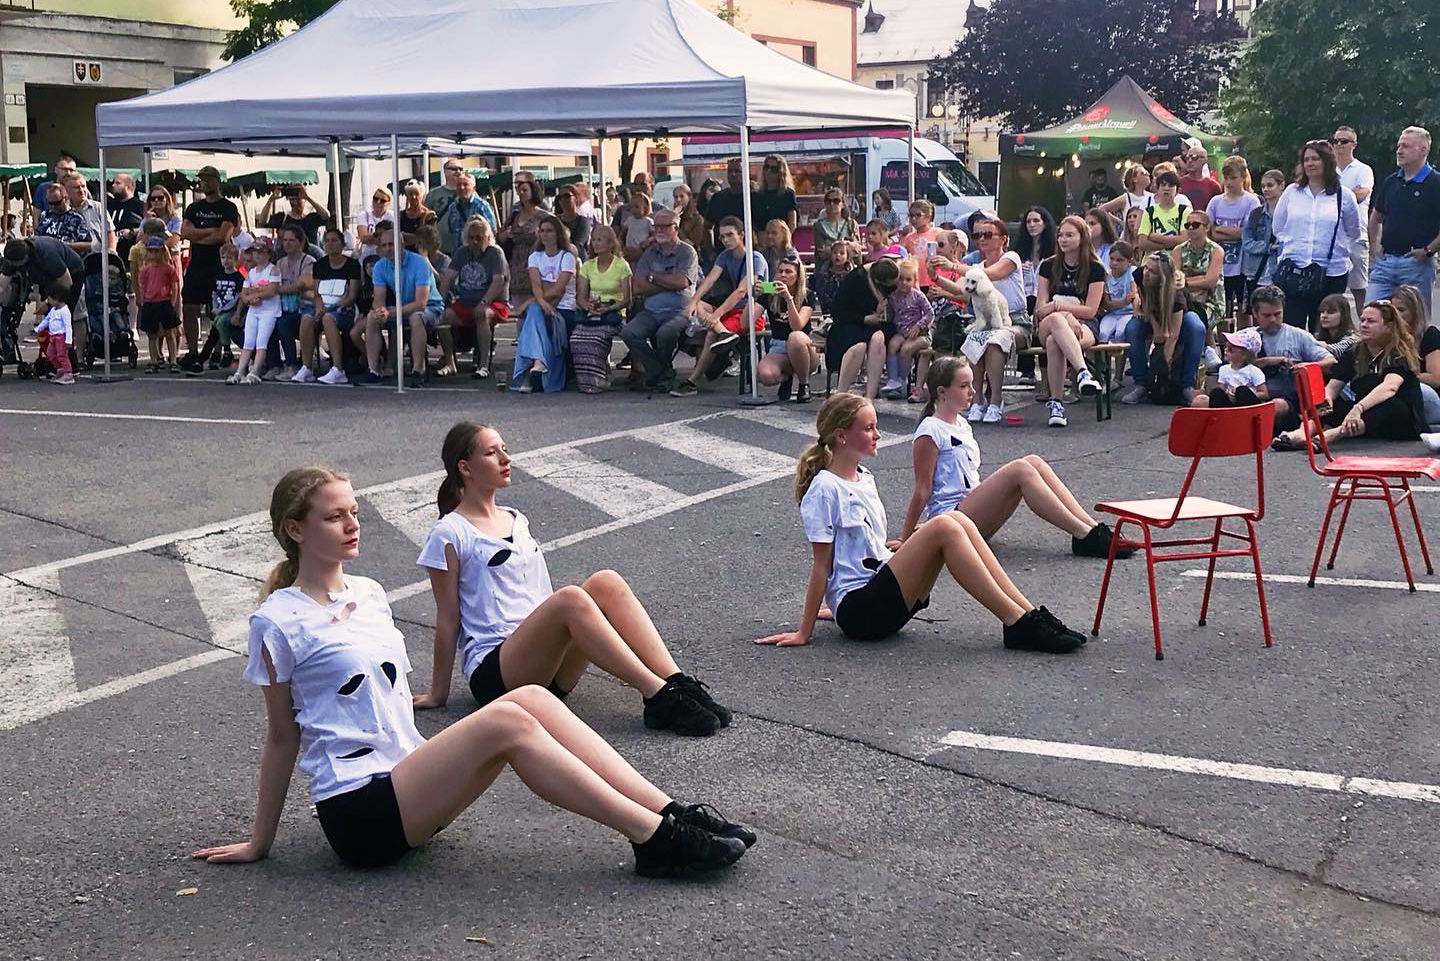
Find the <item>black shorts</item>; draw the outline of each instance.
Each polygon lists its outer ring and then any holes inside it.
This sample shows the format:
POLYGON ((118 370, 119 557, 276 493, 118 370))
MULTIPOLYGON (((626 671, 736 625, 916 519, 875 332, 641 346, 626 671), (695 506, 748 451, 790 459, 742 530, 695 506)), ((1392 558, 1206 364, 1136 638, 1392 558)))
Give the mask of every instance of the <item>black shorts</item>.
MULTIPOLYGON (((500 664, 500 650, 503 643, 489 651, 469 678, 469 684, 472 694, 481 708, 510 691, 502 676, 500 664)), ((570 692, 560 687, 553 678, 546 686, 549 691, 563 702, 570 692)))
POLYGON ((1223 281, 1227 304, 1227 310, 1230 315, 1237 316, 1244 311, 1247 297, 1247 277, 1243 274, 1232 276, 1224 276, 1223 281))
POLYGON ((192 263, 185 271, 182 286, 182 304, 208 306, 211 302, 217 275, 216 271, 196 266, 192 263))
POLYGON ((147 334, 156 334, 163 330, 170 330, 179 327, 181 322, 175 311, 173 303, 169 301, 147 302, 140 305, 138 318, 140 330, 147 334))
POLYGON ((361 787, 316 803, 317 814, 327 839, 335 852, 345 863, 353 867, 376 868, 393 863, 412 849, 407 840, 390 775, 378 775, 361 787))
POLYGON ((885 565, 878 570, 868 583, 845 594, 834 614, 835 622, 849 639, 861 641, 876 641, 885 639, 897 633, 917 613, 929 606, 929 596, 923 598, 912 607, 906 604, 900 587, 892 571, 885 565))

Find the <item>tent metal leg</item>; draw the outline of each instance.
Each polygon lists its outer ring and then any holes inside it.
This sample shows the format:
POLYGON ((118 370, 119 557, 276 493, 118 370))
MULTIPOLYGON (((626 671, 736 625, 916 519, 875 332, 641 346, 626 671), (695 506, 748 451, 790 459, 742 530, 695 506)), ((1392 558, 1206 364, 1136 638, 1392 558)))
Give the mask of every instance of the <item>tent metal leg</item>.
MULTIPOLYGON (((394 296, 395 306, 394 316, 395 322, 392 352, 395 368, 397 393, 403 393, 404 363, 402 280, 402 260, 405 249, 399 227, 399 209, 395 206, 396 213, 394 229, 392 233, 393 242, 394 296)), ((399 176, 400 164, 398 135, 392 134, 390 138, 392 165, 392 181, 395 186, 395 194, 391 197, 398 195, 401 189, 399 176)))
MULTIPOLYGON (((111 339, 111 327, 109 319, 110 296, 109 273, 109 221, 107 217, 103 224, 99 244, 99 250, 101 254, 102 308, 99 328, 102 332, 104 367, 104 375, 96 380, 101 383, 107 383, 131 379, 129 378, 112 376, 111 339)), ((106 195, 106 187, 108 180, 105 150, 102 146, 98 151, 98 163, 102 197, 106 195)), ((87 318, 85 337, 90 338, 88 329, 90 322, 87 318)), ((76 278, 75 282, 83 284, 83 278, 76 278)))
MULTIPOLYGON (((766 406, 773 402, 769 397, 761 398, 758 389, 758 367, 756 338, 754 328, 754 319, 757 306, 753 294, 756 282, 754 274, 754 238, 751 193, 747 188, 742 194, 746 249, 746 282, 747 292, 744 322, 746 327, 748 363, 750 374, 750 394, 740 396, 740 405, 745 406, 766 406)), ((750 134, 748 126, 742 126, 740 134, 741 168, 748 183, 750 174, 750 134)))

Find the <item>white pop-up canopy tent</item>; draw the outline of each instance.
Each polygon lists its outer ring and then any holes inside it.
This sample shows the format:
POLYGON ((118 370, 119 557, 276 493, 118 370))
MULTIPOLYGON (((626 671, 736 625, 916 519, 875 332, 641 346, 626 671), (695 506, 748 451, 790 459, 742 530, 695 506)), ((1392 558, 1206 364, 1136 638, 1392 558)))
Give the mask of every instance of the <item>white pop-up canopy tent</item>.
MULTIPOLYGON (((442 135, 459 141, 470 137, 593 136, 598 137, 739 131, 741 159, 749 169, 749 132, 888 126, 914 127, 915 104, 909 93, 870 89, 805 66, 760 44, 688 0, 455 0, 343 0, 322 17, 245 59, 173 88, 97 108, 97 139, 101 148, 120 145, 183 146, 227 144, 230 149, 248 149, 245 143, 303 138, 389 138, 396 182, 400 138, 442 135), (333 72, 317 68, 354 49, 371 51, 366 69, 339 82, 333 72), (624 37, 624 55, 595 48, 595 37, 624 37)), ((747 191, 744 210, 748 238, 751 216, 747 191)))

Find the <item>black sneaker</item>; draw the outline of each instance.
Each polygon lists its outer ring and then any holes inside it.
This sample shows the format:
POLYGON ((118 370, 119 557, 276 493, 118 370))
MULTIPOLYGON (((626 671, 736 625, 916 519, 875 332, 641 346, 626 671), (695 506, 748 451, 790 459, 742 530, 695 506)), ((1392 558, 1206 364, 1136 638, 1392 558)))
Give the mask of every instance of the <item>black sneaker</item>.
POLYGON ((720 722, 714 713, 690 696, 681 682, 671 679, 651 697, 644 699, 644 723, 647 728, 658 730, 669 730, 685 736, 711 736, 721 728, 720 722))
POLYGON ((1037 608, 1026 613, 1014 624, 1003 627, 1003 643, 1005 648, 1059 654, 1072 653, 1082 645, 1071 635, 1055 627, 1037 608))
POLYGON ((796 390, 794 397, 794 402, 801 404, 809 403, 811 399, 811 391, 808 383, 802 381, 796 390))
POLYGON ((693 396, 698 393, 698 387, 693 381, 687 380, 681 380, 672 388, 668 392, 670 396, 680 398, 693 396))
POLYGON ((650 878, 682 877, 713 871, 730 866, 746 853, 747 848, 742 840, 715 836, 689 823, 682 822, 673 816, 666 815, 652 837, 643 843, 631 843, 635 854, 635 871, 640 876, 650 878))
POLYGON ((785 377, 779 384, 777 390, 777 399, 782 402, 788 401, 791 399, 793 387, 793 377, 785 377))
MULTIPOLYGON (((1083 557, 1108 558, 1112 532, 1108 524, 1100 522, 1082 538, 1072 538, 1072 555, 1083 557)), ((1135 554, 1138 544, 1127 539, 1122 539, 1115 555, 1117 559, 1127 558, 1135 554)))
POLYGON ((1045 606, 1042 605, 1036 608, 1042 617, 1050 626, 1063 633, 1076 639, 1083 646, 1089 638, 1083 633, 1072 629, 1067 626, 1045 606))
POLYGON ((719 704, 710 696, 707 685, 693 677, 681 672, 666 680, 674 680, 688 696, 716 716, 720 723, 721 727, 728 727, 733 719, 732 712, 727 708, 719 704))
POLYGON ((713 806, 706 804, 683 805, 673 800, 663 813, 668 813, 674 816, 678 823, 691 825, 717 837, 736 839, 742 841, 747 849, 759 841, 755 832, 741 825, 730 822, 713 806))
POLYGON ((352 382, 358 385, 376 385, 381 383, 383 378, 378 372, 367 370, 364 374, 357 377, 352 382))
POLYGON ((408 389, 417 389, 425 387, 425 375, 419 372, 411 371, 405 375, 404 382, 404 386, 408 389))

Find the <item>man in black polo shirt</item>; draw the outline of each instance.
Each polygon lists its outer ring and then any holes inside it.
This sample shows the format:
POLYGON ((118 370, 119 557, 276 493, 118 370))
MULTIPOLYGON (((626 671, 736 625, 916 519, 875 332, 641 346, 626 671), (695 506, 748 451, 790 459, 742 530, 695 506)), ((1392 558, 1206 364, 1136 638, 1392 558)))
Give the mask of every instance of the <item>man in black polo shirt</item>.
POLYGON ((238 228, 240 217, 236 204, 221 196, 219 171, 208 165, 198 171, 197 178, 202 197, 185 207, 180 236, 190 242, 190 260, 185 272, 182 288, 183 328, 187 349, 184 366, 194 368, 198 343, 198 322, 201 311, 210 301, 216 278, 223 272, 219 257, 220 246, 229 241, 238 228))
POLYGON ((1429 311, 1435 275, 1435 254, 1440 251, 1440 174, 1427 161, 1432 136, 1424 128, 1412 126, 1402 130, 1396 145, 1397 170, 1383 181, 1373 195, 1369 224, 1370 249, 1378 254, 1369 273, 1367 296, 1370 300, 1388 299, 1397 287, 1408 284, 1418 287, 1429 311))

